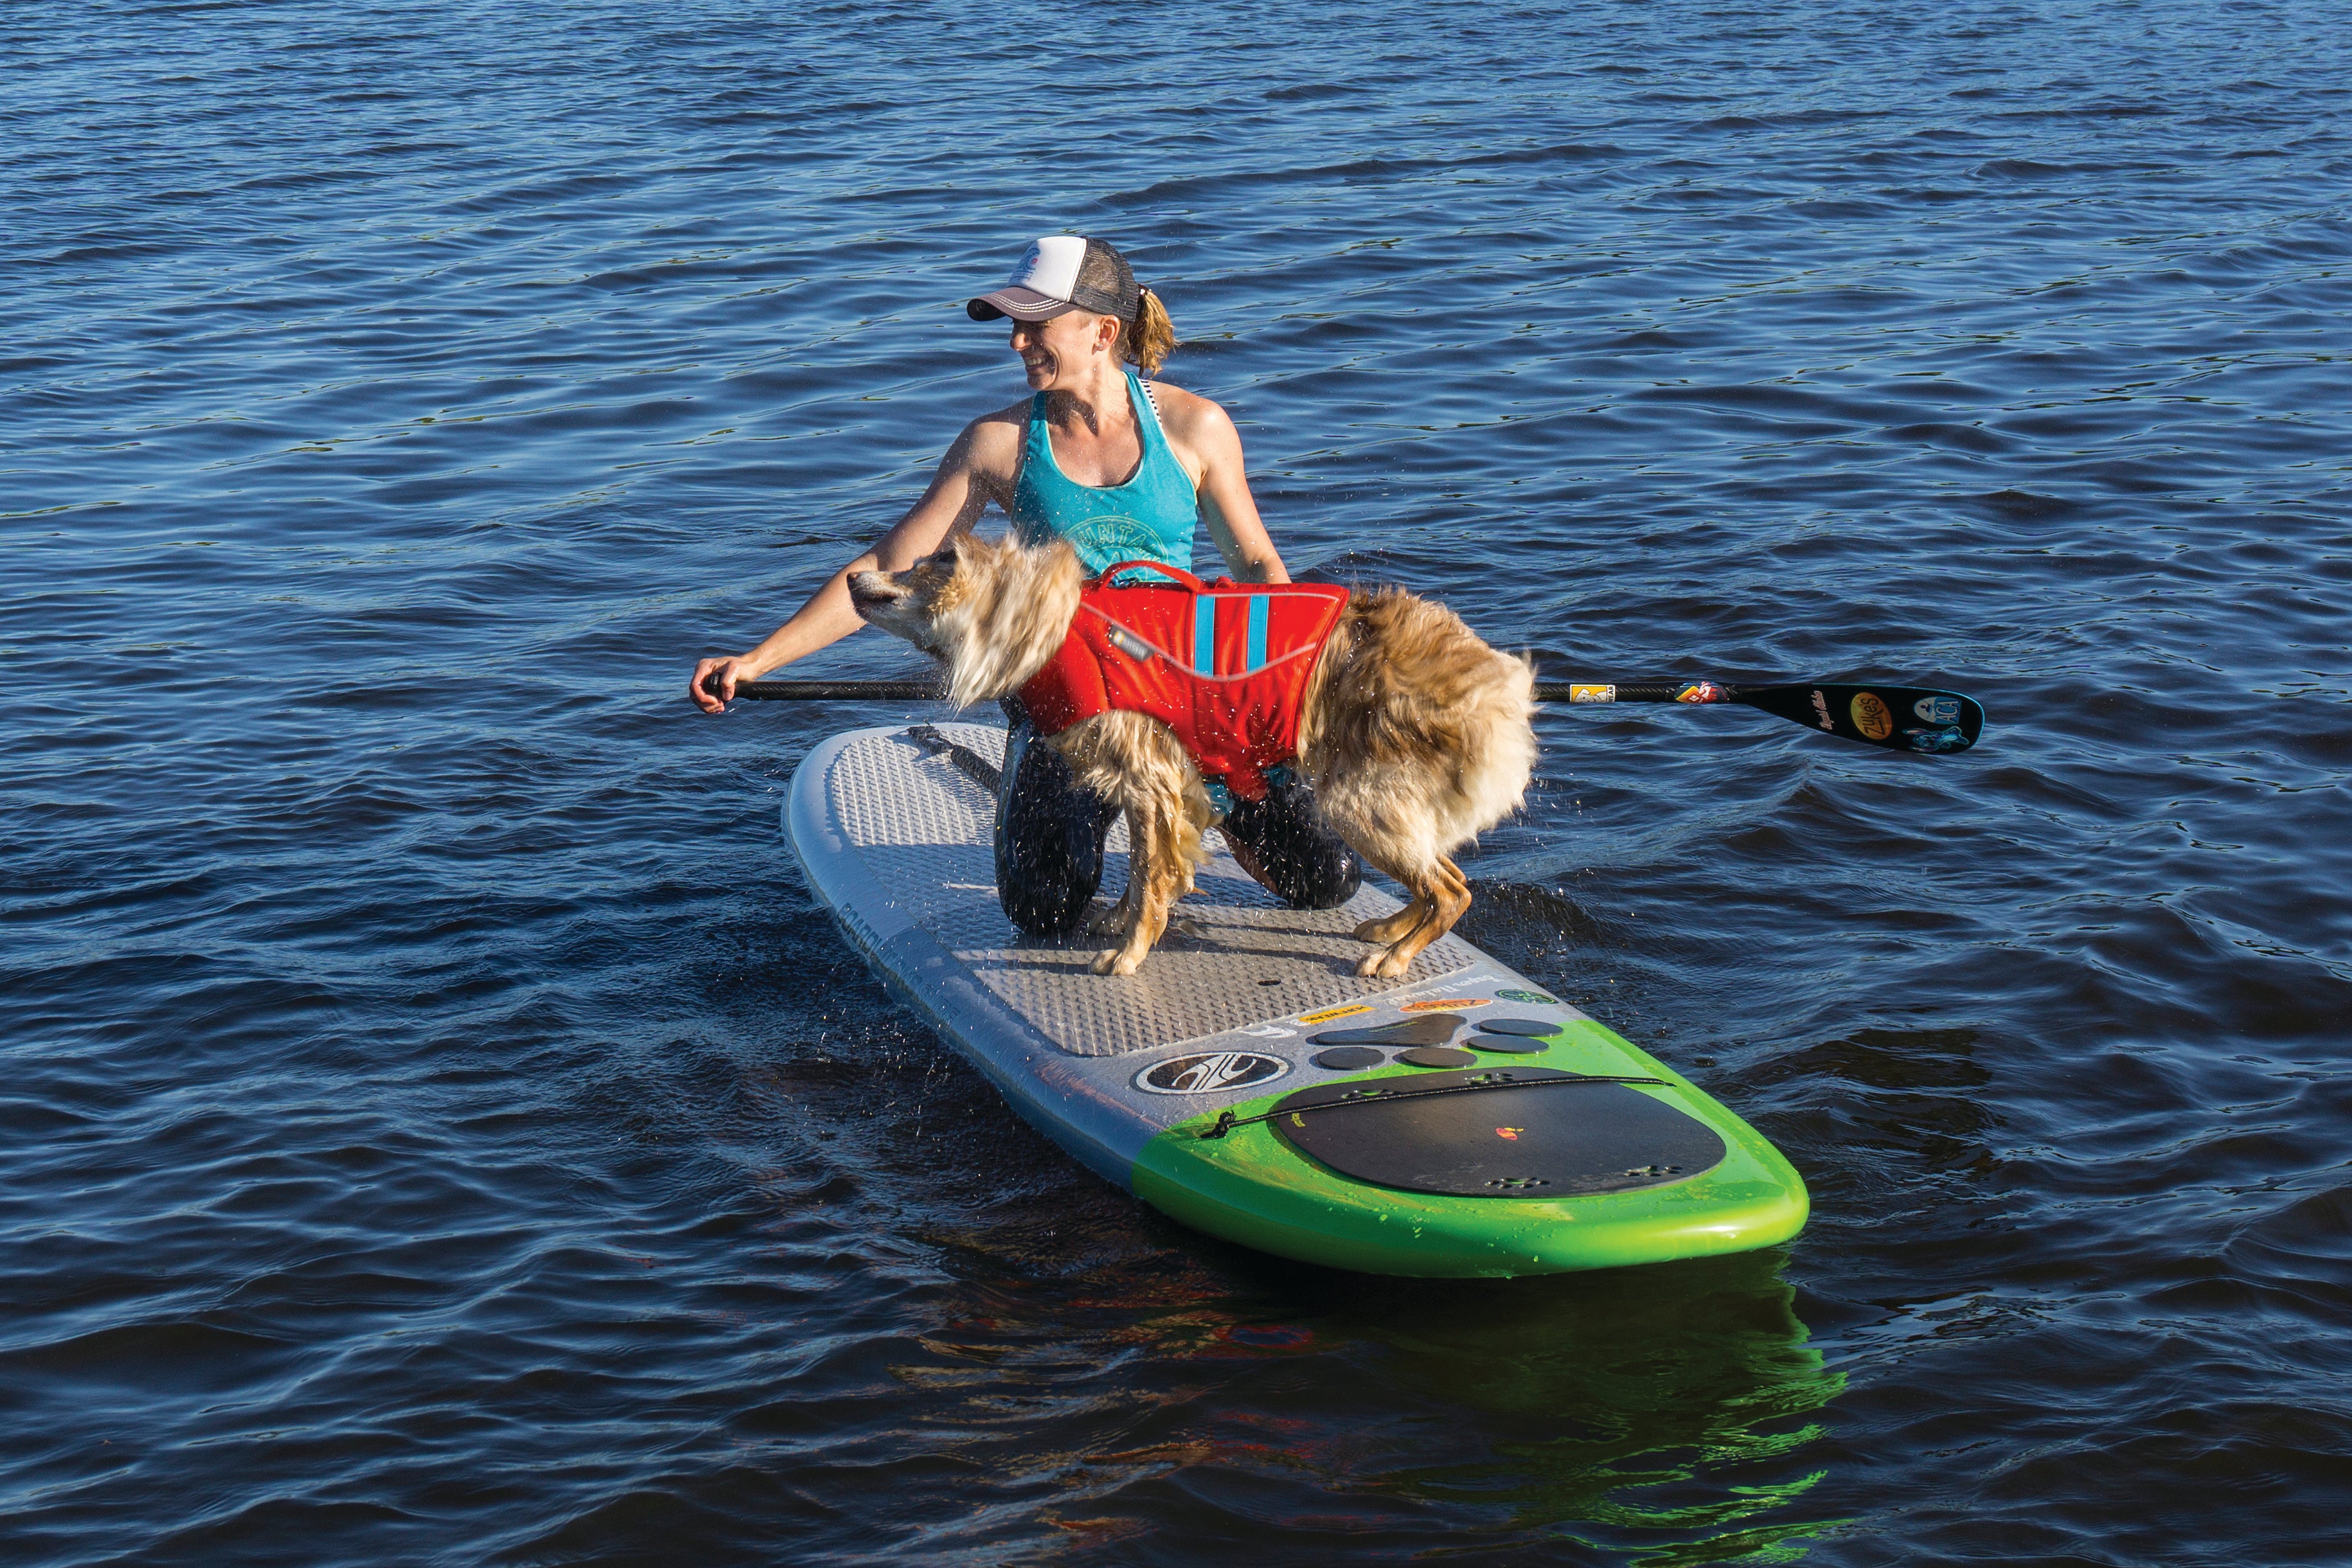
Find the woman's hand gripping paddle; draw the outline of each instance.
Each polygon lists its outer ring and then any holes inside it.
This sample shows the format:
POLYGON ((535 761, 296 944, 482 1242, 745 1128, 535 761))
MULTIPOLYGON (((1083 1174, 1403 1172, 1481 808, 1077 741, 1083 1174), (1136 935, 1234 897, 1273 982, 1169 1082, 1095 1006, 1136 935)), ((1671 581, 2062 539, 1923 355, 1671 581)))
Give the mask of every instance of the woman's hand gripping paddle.
MULTIPOLYGON (((1537 699, 1579 706, 1632 702, 1706 705, 1732 703, 1748 706, 1840 738, 1900 752, 1943 755, 1965 751, 1975 743, 1984 725, 1984 711, 1974 700, 1955 692, 1887 684, 1797 683, 1739 687, 1709 681, 1617 681, 1580 679, 1536 682, 1537 699)), ((940 696, 936 683, 928 678, 880 680, 761 680, 739 682, 735 696, 749 700, 927 700, 940 696)))

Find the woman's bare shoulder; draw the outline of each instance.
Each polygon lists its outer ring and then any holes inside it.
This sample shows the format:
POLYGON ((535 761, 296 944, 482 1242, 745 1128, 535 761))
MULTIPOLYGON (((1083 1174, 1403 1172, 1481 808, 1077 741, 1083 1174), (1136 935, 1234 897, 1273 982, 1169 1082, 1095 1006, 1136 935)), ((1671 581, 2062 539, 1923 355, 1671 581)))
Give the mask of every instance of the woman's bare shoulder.
POLYGON ((961 458, 963 465, 982 473, 1009 475, 1015 469, 1029 405, 1024 402, 981 416, 964 427, 950 452, 950 458, 961 458))
POLYGON ((1213 400, 1156 378, 1150 384, 1161 422, 1171 437, 1180 441, 1192 441, 1230 434, 1234 429, 1233 422, 1223 406, 1213 400))

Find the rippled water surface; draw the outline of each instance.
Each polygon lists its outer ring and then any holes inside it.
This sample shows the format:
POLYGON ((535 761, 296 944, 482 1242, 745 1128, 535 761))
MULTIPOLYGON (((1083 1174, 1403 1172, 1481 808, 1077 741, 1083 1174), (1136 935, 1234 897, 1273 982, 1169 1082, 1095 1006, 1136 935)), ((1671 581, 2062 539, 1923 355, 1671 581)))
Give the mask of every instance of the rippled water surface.
MULTIPOLYGON (((1162 5, 12 4, 0 10, 0 1547, 10 1563, 2315 1563, 2343 1562, 2352 1466, 2350 813, 2352 31, 2333 5, 1162 5), (1000 332, 961 317, 1033 235, 1067 226, 1121 241, 1191 341, 1166 373, 1234 411, 1273 532, 1293 567, 1370 559, 1559 671, 1905 678, 1976 693, 1993 726, 1965 758, 1892 757, 1739 710, 1547 712, 1538 792, 1475 858, 1471 936, 1692 1074, 1783 1146, 1814 1190, 1811 1227, 1778 1252, 1583 1278, 1459 1286, 1323 1274, 1202 1239, 1079 1171, 874 983, 811 899, 774 820, 794 763, 827 733, 919 710, 751 706, 709 720, 680 696, 693 658, 749 645, 908 502, 960 424, 1021 390, 1000 332)), ((803 668, 880 674, 905 656, 868 636, 803 668)))

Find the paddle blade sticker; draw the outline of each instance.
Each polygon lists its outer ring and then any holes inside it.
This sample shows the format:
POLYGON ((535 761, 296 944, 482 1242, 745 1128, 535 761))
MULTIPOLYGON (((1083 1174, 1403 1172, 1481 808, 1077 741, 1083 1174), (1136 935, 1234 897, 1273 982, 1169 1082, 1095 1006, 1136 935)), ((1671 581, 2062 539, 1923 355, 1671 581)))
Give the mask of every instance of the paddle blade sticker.
POLYGON ((1944 755, 1967 750, 1978 741, 1985 721, 1982 708, 1971 699, 1948 691, 1880 684, 1805 684, 1736 689, 1731 700, 1844 739, 1895 751, 1944 755))

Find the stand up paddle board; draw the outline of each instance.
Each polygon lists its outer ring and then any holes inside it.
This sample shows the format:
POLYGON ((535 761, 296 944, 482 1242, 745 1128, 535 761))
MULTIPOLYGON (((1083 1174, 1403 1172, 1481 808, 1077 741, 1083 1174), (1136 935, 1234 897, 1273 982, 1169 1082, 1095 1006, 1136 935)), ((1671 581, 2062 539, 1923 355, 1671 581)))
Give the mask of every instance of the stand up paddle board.
MULTIPOLYGON (((1652 1057, 1455 936, 1433 943, 1398 981, 1365 981, 1353 972, 1368 949, 1348 933, 1400 904, 1370 883, 1343 909, 1307 912, 1284 907, 1219 848, 1139 973, 1118 978, 1088 972, 1107 937, 1024 938, 1000 910, 991 844, 1004 731, 979 725, 944 724, 855 731, 823 742, 797 769, 784 810, 784 828, 815 890, 887 985, 989 1077, 1014 1110, 1084 1164, 1190 1226, 1272 1253, 1331 1267, 1402 1276, 1509 1277, 1684 1258, 1764 1247, 1796 1235, 1810 1209, 1804 1184, 1777 1149, 1725 1108, 1652 1057)), ((1125 885, 1124 825, 1114 829, 1100 909, 1125 885)))

